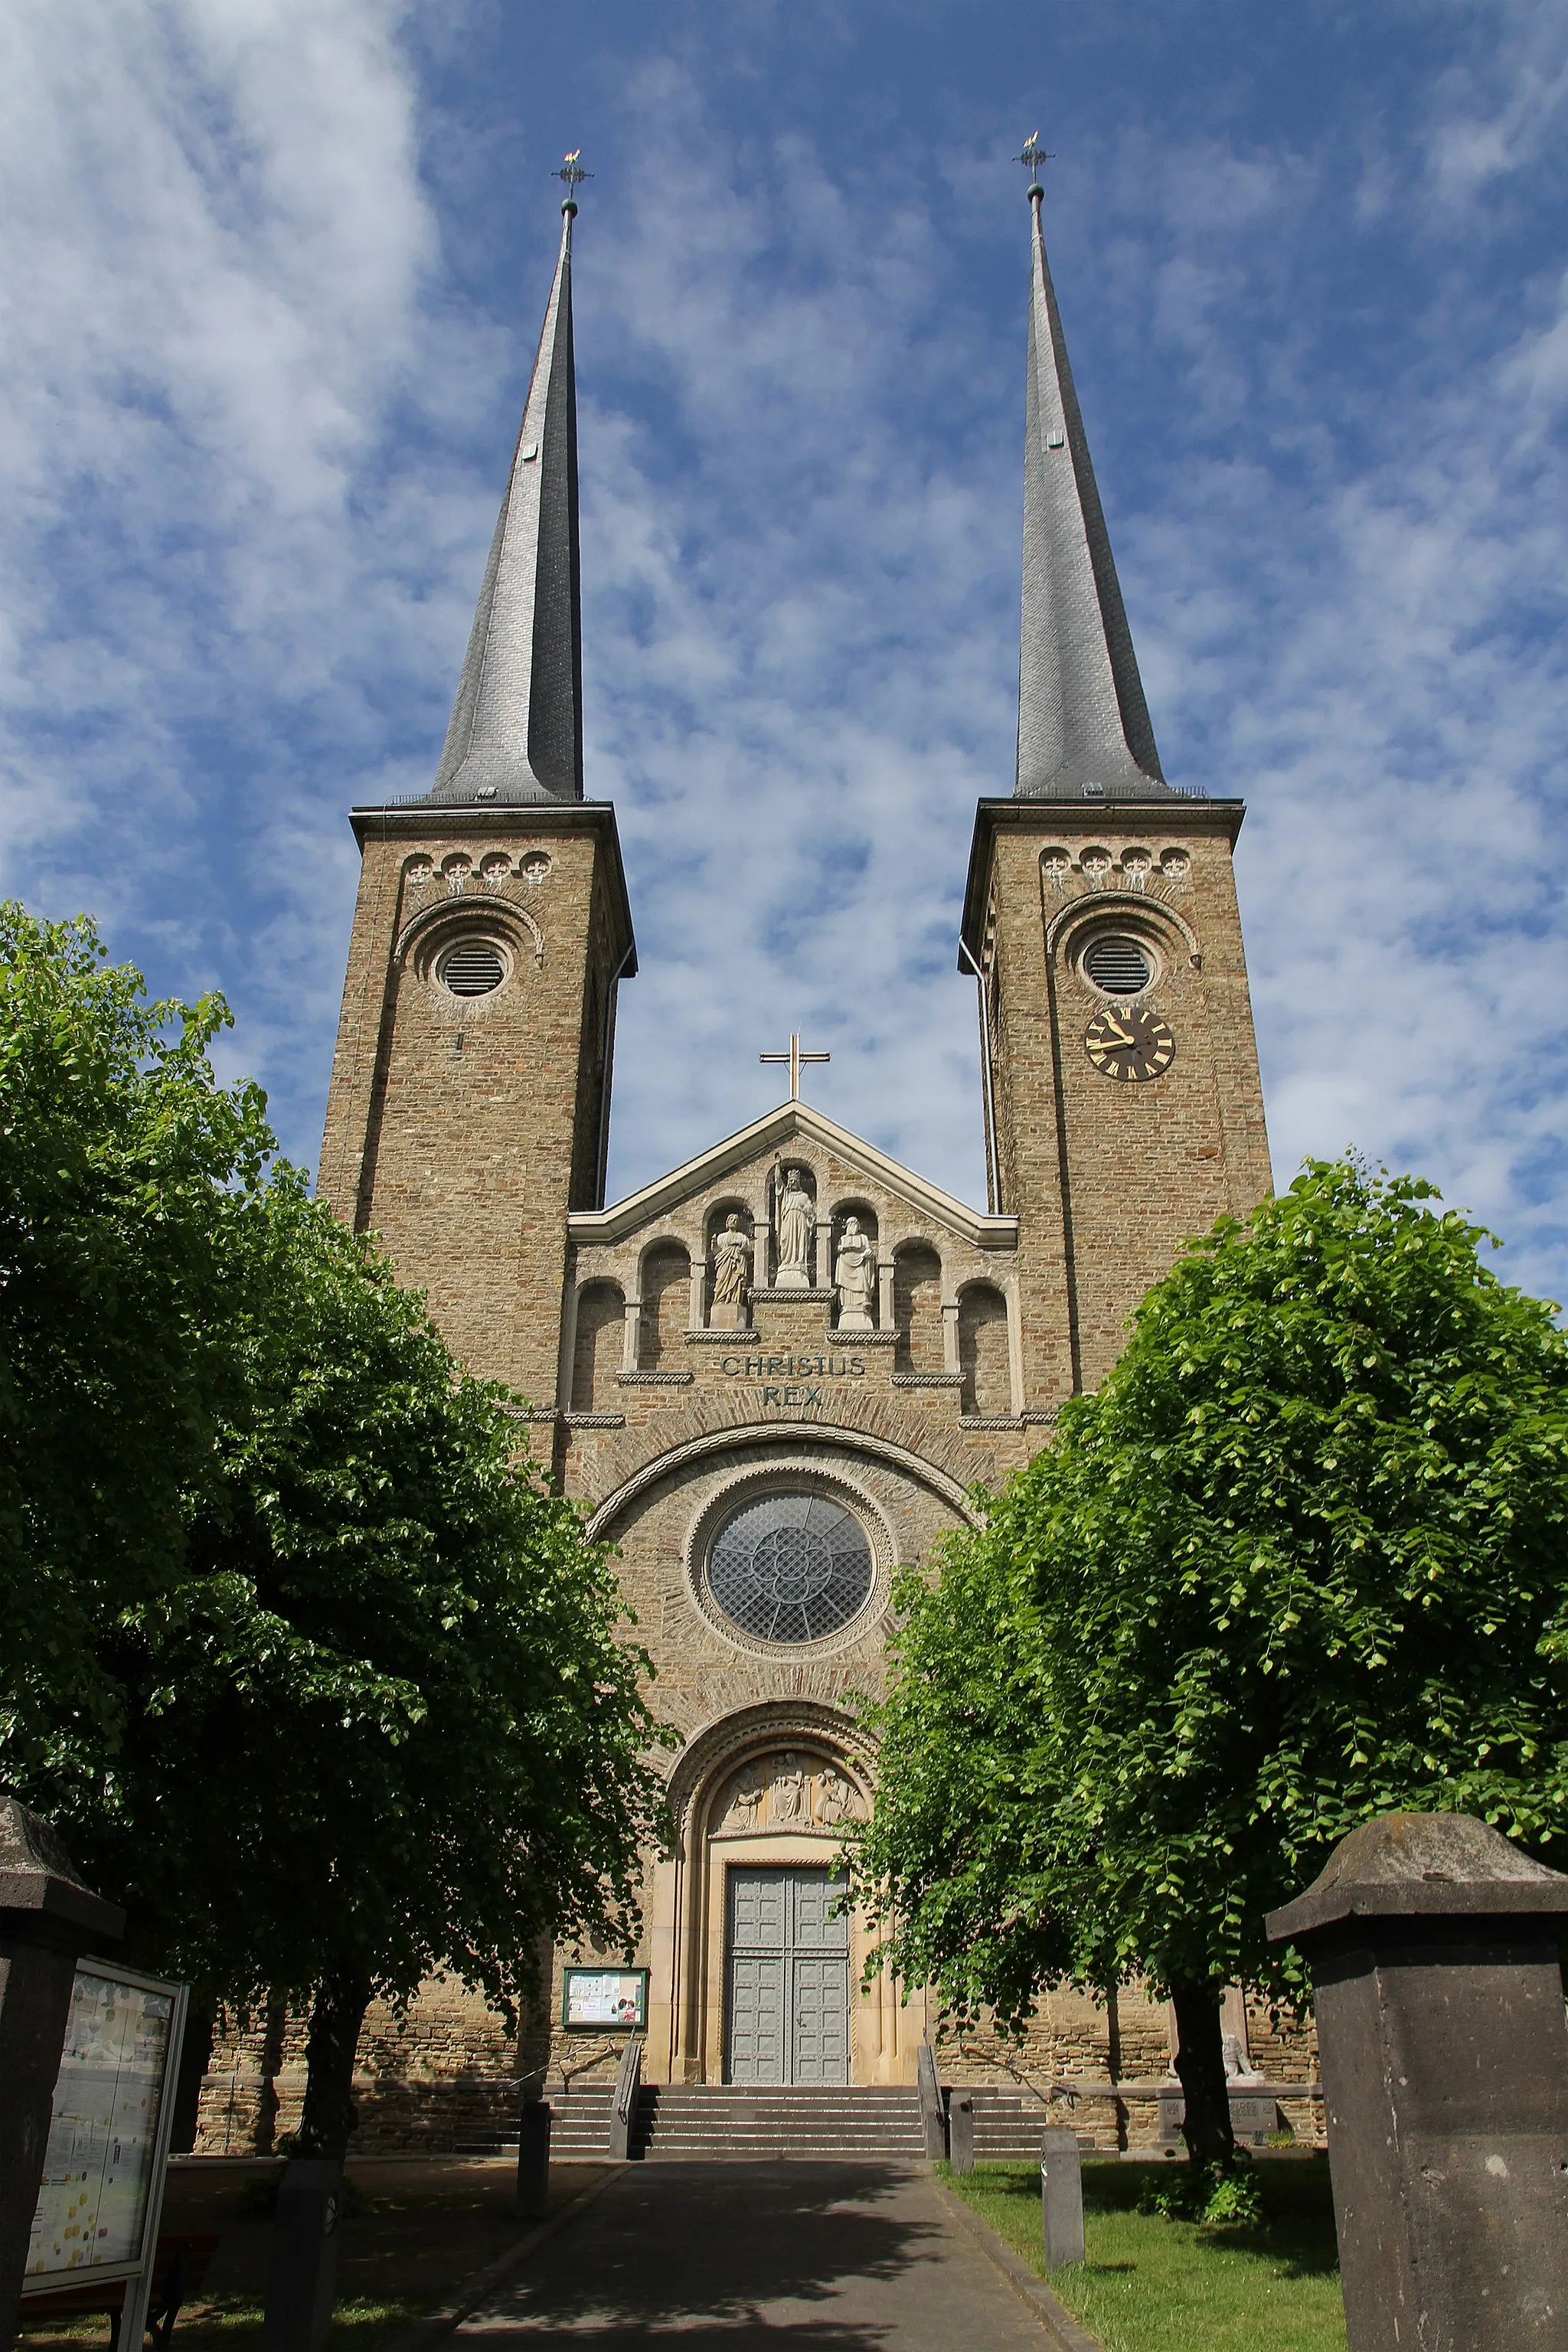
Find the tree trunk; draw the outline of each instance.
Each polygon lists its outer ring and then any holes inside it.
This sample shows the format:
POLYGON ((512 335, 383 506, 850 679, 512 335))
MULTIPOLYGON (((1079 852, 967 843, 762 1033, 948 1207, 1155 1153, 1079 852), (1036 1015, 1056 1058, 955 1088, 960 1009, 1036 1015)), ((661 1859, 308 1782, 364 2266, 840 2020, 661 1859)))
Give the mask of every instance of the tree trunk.
POLYGON ((359 2035, 370 1995, 369 1985, 354 1978, 337 1977, 326 1979, 317 1990, 312 2008, 307 2051, 307 2085, 300 2121, 295 2138, 294 2154, 300 2158, 342 2161, 358 2116, 352 2095, 353 2068, 359 2035))
POLYGON ((307 2087, 301 2119, 279 2189, 266 2294, 263 2352, 323 2352, 331 2323, 342 2161, 357 2117, 352 2095, 353 2063, 370 1988, 361 1979, 339 1976, 319 1986, 311 2011, 307 2055, 307 2087))
POLYGON ((1221 2010, 1218 1990, 1211 1984, 1183 1984, 1171 1987, 1179 2042, 1173 2064, 1184 2095, 1184 2138, 1193 2165, 1216 2165, 1229 2170, 1235 2155, 1221 2031, 1221 2010))

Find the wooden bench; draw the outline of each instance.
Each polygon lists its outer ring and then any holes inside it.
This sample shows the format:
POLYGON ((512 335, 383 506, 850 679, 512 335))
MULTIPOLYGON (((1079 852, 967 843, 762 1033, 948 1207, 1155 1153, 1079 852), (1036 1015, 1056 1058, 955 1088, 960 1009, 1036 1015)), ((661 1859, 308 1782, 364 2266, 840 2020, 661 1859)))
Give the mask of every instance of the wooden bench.
MULTIPOLYGON (((200 2288, 220 2242, 219 2233, 161 2233, 157 2241, 146 2328, 159 2352, 164 2352, 182 2305, 200 2288)), ((119 2279, 94 2284, 89 2282, 24 2295, 20 2307, 20 2323, 97 2314, 108 2315, 111 2322, 109 2340, 110 2352, 122 2352, 119 2342, 128 2282, 119 2279)), ((125 2347, 123 2352, 140 2352, 140 2347, 125 2347)))

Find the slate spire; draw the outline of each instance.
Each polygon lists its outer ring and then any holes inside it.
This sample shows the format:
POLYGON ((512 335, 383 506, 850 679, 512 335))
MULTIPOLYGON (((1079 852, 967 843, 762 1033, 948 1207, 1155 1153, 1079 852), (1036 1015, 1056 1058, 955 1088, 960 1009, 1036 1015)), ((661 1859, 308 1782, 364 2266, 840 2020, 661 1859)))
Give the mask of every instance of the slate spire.
MULTIPOLYGON (((1037 177, 1028 191, 1032 207, 1032 258, 1027 379, 1019 718, 1016 796, 1029 798, 1100 798, 1085 787, 1098 784, 1106 798, 1164 798, 1172 793, 1163 777, 1071 373, 1043 236, 1043 190, 1037 177)), ((1033 141, 1021 160, 1036 168, 1045 158, 1033 141)))
POLYGON ((577 210, 569 180, 559 256, 506 493, 493 538, 458 688, 430 802, 502 804, 583 798, 582 685, 577 440, 571 292, 571 227, 577 210))

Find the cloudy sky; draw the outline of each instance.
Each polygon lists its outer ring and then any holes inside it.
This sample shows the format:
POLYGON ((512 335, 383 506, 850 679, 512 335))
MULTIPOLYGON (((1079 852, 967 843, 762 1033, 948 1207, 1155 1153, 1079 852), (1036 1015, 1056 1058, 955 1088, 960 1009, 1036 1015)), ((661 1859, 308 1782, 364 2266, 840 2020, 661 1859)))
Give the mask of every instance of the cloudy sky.
POLYGON ((577 234, 589 793, 617 801, 643 969, 623 993, 610 1193, 626 1192, 778 1098, 755 1055, 797 1027, 834 1056, 808 1090, 829 1113, 972 1200, 984 1190, 973 988, 952 968, 973 802, 1012 782, 1027 218, 1016 150, 1037 125, 1052 150, 1047 226, 1066 325, 1167 774, 1250 803, 1238 859, 1277 1174, 1348 1144, 1428 1175, 1504 1234, 1510 1278, 1568 1297, 1564 933, 1568 16, 1544 0, 1311 0, 1290 9, 1204 0, 600 0, 593 9, 488 0, 12 0, 0 28, 0 885, 49 914, 89 908, 163 992, 222 988, 237 1013, 223 1064, 262 1079, 289 1151, 314 1164, 354 887, 352 802, 424 790, 437 755, 547 289, 558 225, 551 168, 578 143, 593 171, 577 234))

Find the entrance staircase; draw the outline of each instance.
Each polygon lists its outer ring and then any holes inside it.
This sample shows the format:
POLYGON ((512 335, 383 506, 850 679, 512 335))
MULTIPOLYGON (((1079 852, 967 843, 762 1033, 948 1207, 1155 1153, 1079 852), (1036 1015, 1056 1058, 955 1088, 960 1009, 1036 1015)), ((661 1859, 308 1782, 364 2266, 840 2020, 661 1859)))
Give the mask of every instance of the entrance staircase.
MULTIPOLYGON (((921 2163, 924 2154, 918 2092, 913 2087, 706 2085, 644 2085, 640 2091, 629 2152, 633 2159, 744 2161, 816 2158, 921 2163)), ((975 2154, 980 2160, 1037 2158, 1043 2116, 1032 2101, 983 2085, 973 2092, 975 2154)), ((605 2084, 552 2096, 552 2160, 605 2162, 608 2142, 612 2089, 605 2084)), ((465 2146, 462 2154, 500 2154, 516 2151, 516 2137, 465 2146)))

